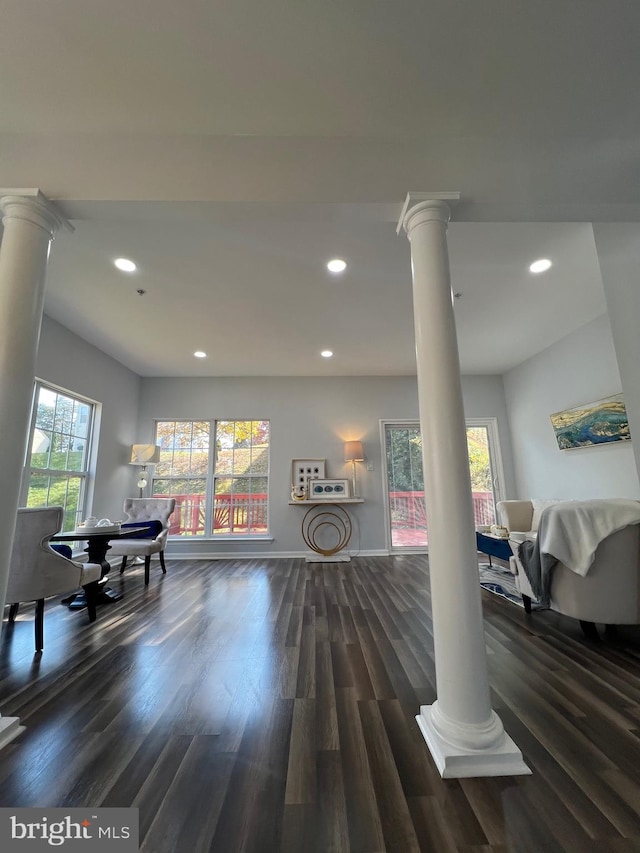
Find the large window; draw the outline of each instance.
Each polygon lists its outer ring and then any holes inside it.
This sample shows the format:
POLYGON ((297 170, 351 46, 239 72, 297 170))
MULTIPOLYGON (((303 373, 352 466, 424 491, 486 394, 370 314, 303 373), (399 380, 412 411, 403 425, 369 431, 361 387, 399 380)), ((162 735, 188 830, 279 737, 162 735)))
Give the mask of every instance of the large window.
POLYGON ((26 496, 22 504, 31 507, 61 505, 64 509, 64 530, 73 530, 84 515, 95 404, 41 383, 36 383, 26 464, 27 470, 25 480, 26 496))
POLYGON ((214 421, 159 421, 156 425, 156 442, 160 447, 160 460, 155 469, 152 492, 156 496, 173 496, 176 500, 176 508, 172 516, 170 534, 186 536, 208 535, 217 536, 254 536, 268 534, 269 425, 269 421, 241 420, 214 421))

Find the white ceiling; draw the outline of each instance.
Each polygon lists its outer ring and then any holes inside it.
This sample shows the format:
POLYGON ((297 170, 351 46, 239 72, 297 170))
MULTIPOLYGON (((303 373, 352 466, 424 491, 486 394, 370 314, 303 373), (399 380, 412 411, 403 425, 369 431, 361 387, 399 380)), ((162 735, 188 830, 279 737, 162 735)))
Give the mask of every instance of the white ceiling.
POLYGON ((50 260, 45 311, 141 375, 293 375, 406 374, 415 372, 409 244, 394 228, 407 191, 459 191, 462 195, 449 231, 452 276, 462 368, 467 373, 501 373, 607 310, 589 221, 640 220, 639 5, 633 0, 561 0, 544 8, 525 0, 418 0, 299 3, 229 0, 208 3, 167 0, 51 0, 45 5, 5 0, 0 44, 0 187, 38 187, 59 205, 77 230, 57 235, 50 260), (526 266, 541 255, 555 262, 550 273, 532 277, 526 266), (114 256, 132 257, 140 270, 128 277, 111 266, 114 256), (350 263, 342 277, 329 276, 323 264, 336 255, 350 263), (318 357, 325 346, 336 351, 331 361, 318 357), (192 358, 197 347, 210 354, 203 362, 192 358))

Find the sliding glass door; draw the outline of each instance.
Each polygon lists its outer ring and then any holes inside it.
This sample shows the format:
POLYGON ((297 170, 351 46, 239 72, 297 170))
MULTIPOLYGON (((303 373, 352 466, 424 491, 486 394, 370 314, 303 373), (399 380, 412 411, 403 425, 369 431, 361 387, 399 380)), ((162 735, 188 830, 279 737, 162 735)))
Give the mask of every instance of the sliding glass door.
MULTIPOLYGON (((384 449, 385 479, 387 491, 387 519, 389 548, 393 551, 425 550, 428 544, 422 460, 422 440, 418 421, 400 422, 385 421, 382 425, 384 449)), ((496 419, 467 420, 467 440, 474 509, 475 525, 495 523, 495 504, 501 498, 502 480, 502 468, 499 455, 496 419)))

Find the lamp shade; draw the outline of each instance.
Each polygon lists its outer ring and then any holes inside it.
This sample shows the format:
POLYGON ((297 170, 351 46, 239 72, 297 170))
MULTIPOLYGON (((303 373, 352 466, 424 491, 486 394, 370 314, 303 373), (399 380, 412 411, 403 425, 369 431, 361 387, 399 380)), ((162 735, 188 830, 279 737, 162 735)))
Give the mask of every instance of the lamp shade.
POLYGON ((349 462, 364 461, 363 446, 361 441, 348 441, 344 443, 344 461, 349 462))
POLYGON ((131 458, 129 464, 142 465, 154 464, 158 462, 160 458, 160 446, 152 444, 133 444, 131 450, 131 458))

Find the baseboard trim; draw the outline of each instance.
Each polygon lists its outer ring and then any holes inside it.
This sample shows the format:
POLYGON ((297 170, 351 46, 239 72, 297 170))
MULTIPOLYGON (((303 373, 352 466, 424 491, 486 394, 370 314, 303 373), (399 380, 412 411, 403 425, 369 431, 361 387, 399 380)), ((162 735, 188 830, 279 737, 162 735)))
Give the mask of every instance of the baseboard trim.
MULTIPOLYGON (((281 551, 277 552, 271 551, 257 551, 253 552, 245 551, 210 551, 194 553, 185 551, 181 552, 173 552, 165 551, 165 558, 169 560, 183 561, 190 560, 222 560, 235 559, 239 560, 292 559, 305 559, 309 554, 308 550, 302 551, 281 551)), ((352 559, 356 557, 367 557, 390 556, 390 552, 386 549, 368 549, 357 551, 350 551, 349 555, 352 559)), ((121 563, 121 558, 113 558, 108 561, 112 570, 119 570, 121 563)), ((152 555, 152 565, 158 562, 157 555, 152 555)))
MULTIPOLYGON (((304 559, 309 555, 309 550, 299 551, 223 551, 216 550, 204 552, 165 552, 165 558, 173 560, 206 560, 229 559, 281 559, 285 558, 298 559, 304 559)), ((350 558, 359 557, 388 556, 388 551, 383 549, 367 549, 369 550, 348 551, 350 558)))

